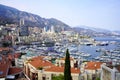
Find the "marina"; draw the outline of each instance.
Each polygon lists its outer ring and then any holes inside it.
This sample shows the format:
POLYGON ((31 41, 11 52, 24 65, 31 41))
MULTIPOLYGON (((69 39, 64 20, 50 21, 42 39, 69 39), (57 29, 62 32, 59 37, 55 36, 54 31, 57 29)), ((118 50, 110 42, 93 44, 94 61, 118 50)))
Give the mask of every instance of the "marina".
POLYGON ((91 60, 104 61, 109 61, 113 59, 117 59, 120 60, 119 57, 120 59, 120 40, 116 39, 112 37, 108 39, 106 38, 95 38, 96 42, 95 44, 99 42, 100 43, 101 41, 102 45, 103 46, 99 45, 94 45, 94 44, 89 46, 84 44, 85 45, 81 44, 76 44, 66 43, 65 45, 61 43, 57 43, 53 46, 49 47, 45 46, 44 47, 37 44, 37 45, 34 44, 33 46, 33 43, 31 47, 31 45, 21 46, 16 49, 16 51, 21 51, 19 52, 27 53, 26 56, 49 56, 53 58, 57 58, 64 57, 65 55, 66 48, 67 49, 69 49, 71 57, 75 58, 76 59, 82 58, 83 60, 87 60, 87 61, 91 60), (107 45, 103 45, 106 44, 107 41, 107 45))
POLYGON ((21 0, 17 1, 13 0, 10 1, 6 0, 2 0, 0 6, 0 65, 0 80, 120 80, 120 25, 119 20, 120 16, 119 13, 120 1, 118 0, 114 1, 114 0, 74 0, 62 0, 58 1, 54 0, 40 0, 36 1, 28 0, 30 1, 21 0))

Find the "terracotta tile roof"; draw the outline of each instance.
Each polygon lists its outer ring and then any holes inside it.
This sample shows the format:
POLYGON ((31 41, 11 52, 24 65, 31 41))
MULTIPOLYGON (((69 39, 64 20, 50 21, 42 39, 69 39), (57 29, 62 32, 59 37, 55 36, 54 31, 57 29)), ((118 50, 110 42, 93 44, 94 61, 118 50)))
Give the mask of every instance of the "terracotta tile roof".
POLYGON ((7 76, 10 64, 10 63, 6 58, 5 56, 1 55, 0 56, 0 77, 6 77, 7 76))
POLYGON ((43 60, 44 56, 38 56, 31 59, 34 60, 40 60, 38 59, 43 60))
POLYGON ((37 58, 33 58, 29 63, 36 68, 41 67, 53 66, 53 64, 51 62, 47 61, 41 59, 41 57, 35 57, 37 58))
MULTIPOLYGON (((52 72, 64 72, 64 67, 52 66, 49 68, 45 69, 45 71, 52 72)), ((76 68, 71 68, 71 73, 80 73, 80 69, 76 68)))
POLYGON ((85 65, 85 69, 92 70, 100 69, 102 64, 101 62, 87 62, 86 67, 85 65))
POLYGON ((9 53, 7 58, 10 60, 13 60, 14 59, 13 55, 10 54, 9 53))
POLYGON ((11 68, 9 68, 9 70, 8 74, 11 75, 15 75, 21 73, 19 72, 23 72, 23 69, 15 67, 11 68))
POLYGON ((0 54, 0 77, 6 77, 7 76, 10 64, 10 60, 9 62, 4 55, 0 54))
POLYGON ((9 59, 8 60, 6 56, 5 58, 5 56, 0 54, 0 78, 4 78, 9 74, 13 75, 14 74, 19 74, 17 73, 22 72, 22 69, 20 68, 10 68, 11 64, 10 60, 9 59))
POLYGON ((0 47, 0 51, 5 51, 14 50, 12 48, 6 47, 0 47))
POLYGON ((22 55, 19 53, 15 53, 14 56, 14 58, 18 58, 22 55))
POLYGON ((5 63, 7 64, 0 64, 0 77, 6 77, 8 73, 9 67, 9 63, 5 63))
POLYGON ((0 77, 6 77, 8 75, 14 75, 18 74, 23 71, 21 68, 9 68, 10 64, 6 63, 8 64, 4 64, 0 65, 0 77))
POLYGON ((5 57, 5 56, 0 54, 0 64, 7 64, 11 62, 5 57))
MULTIPOLYGON (((45 69, 45 71, 52 72, 64 72, 64 67, 59 67, 52 64, 51 62, 43 60, 44 57, 38 56, 40 57, 36 57, 30 60, 28 63, 35 67, 37 69, 39 67, 48 67, 43 69, 45 69)), ((80 69, 75 68, 71 68, 71 73, 76 73, 76 74, 80 73, 80 69)))
POLYGON ((64 72, 64 67, 52 66, 49 68, 45 69, 45 71, 54 72, 64 72))
POLYGON ((71 73, 81 73, 80 70, 81 69, 75 68, 71 68, 71 73))
POLYGON ((22 55, 20 53, 16 53, 14 54, 8 54, 7 57, 9 60, 15 60, 13 59, 18 58, 22 55))

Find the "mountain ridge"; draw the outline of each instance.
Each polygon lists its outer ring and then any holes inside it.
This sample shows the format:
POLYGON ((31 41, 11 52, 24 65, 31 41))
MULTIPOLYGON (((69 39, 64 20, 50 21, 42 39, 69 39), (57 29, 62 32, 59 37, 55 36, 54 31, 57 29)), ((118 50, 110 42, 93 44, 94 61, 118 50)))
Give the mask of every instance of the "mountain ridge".
POLYGON ((37 26, 36 27, 44 28, 42 27, 48 26, 50 28, 52 26, 59 28, 59 30, 63 30, 60 28, 64 28, 66 31, 66 29, 70 29, 72 28, 68 25, 59 20, 52 18, 48 19, 40 17, 39 15, 34 14, 23 11, 18 10, 18 9, 7 6, 0 4, 0 24, 3 25, 8 24, 6 23, 15 24, 19 24, 20 19, 23 18, 25 22, 25 26, 33 27, 37 26))
POLYGON ((87 26, 75 26, 77 27, 73 27, 73 30, 83 35, 85 34, 91 36, 120 36, 120 31, 110 31, 105 29, 95 28, 87 26))
POLYGON ((99 32, 107 32, 107 33, 112 31, 109 30, 100 28, 96 28, 84 25, 79 25, 81 26, 77 26, 75 27, 85 28, 83 29, 88 29, 99 32))
MULTIPOLYGON (((88 26, 79 26, 79 28, 73 27, 73 28, 70 26, 61 21, 54 18, 49 18, 49 19, 41 17, 38 15, 34 14, 19 10, 15 8, 7 6, 0 4, 0 25, 11 24, 15 24, 19 25, 19 23, 20 19, 24 19, 25 23, 25 26, 32 27, 38 27, 43 28, 47 26, 49 28, 51 28, 51 26, 54 26, 54 28, 56 32, 60 32, 64 29, 65 30, 71 30, 84 34, 89 35, 98 34, 98 35, 102 33, 105 34, 110 35, 111 33, 111 31, 107 30, 101 29, 101 32, 100 29, 96 28, 91 28, 88 26)), ((117 30, 116 33, 112 32, 115 34, 119 32, 117 30)))

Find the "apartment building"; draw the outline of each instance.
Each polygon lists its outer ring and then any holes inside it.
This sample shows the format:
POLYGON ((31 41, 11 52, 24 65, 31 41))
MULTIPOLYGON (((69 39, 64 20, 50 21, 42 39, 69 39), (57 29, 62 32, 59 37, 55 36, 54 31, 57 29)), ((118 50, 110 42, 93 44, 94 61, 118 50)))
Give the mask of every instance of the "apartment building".
MULTIPOLYGON (((29 59, 31 60, 27 60, 24 64, 24 70, 26 74, 27 76, 28 74, 28 77, 32 80, 52 80, 52 76, 56 76, 62 74, 63 76, 64 72, 64 67, 62 66, 57 66, 51 63, 50 61, 44 60, 44 57, 42 57, 38 56, 40 57, 36 57, 29 59)), ((71 72, 72 78, 74 80, 79 80, 80 76, 80 69, 76 68, 71 68, 71 72)))
POLYGON ((101 80, 120 80, 120 65, 113 65, 109 63, 105 65, 102 65, 101 68, 102 71, 101 72, 101 80))
POLYGON ((102 62, 98 62, 90 61, 91 62, 86 62, 82 63, 81 67, 80 65, 81 69, 81 73, 82 79, 80 80, 97 80, 95 79, 100 78, 101 69, 101 65, 104 64, 102 62))

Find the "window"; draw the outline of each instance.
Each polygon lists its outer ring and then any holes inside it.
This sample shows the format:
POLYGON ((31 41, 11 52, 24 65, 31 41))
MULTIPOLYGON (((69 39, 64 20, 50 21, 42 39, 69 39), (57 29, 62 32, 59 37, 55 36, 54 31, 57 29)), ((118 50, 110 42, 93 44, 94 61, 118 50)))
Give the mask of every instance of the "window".
POLYGON ((46 80, 46 75, 44 73, 42 76, 42 80, 46 80))

